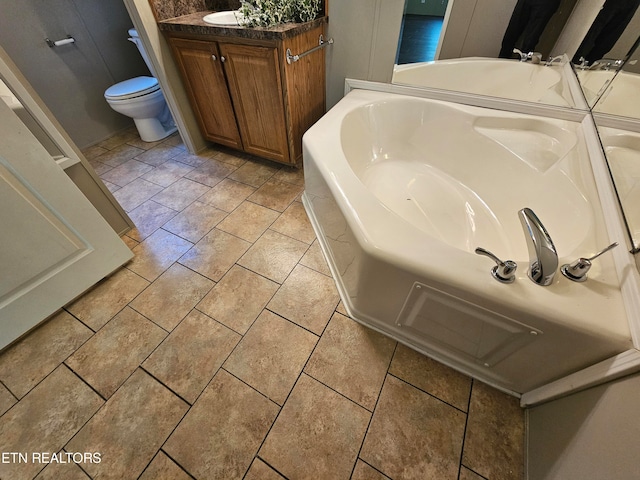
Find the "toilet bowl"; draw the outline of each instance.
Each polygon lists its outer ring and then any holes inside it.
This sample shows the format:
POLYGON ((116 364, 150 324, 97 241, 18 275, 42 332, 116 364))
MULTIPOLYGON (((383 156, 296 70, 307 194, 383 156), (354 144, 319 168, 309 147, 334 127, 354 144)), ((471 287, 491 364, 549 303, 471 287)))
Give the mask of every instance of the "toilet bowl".
MULTIPOLYGON (((174 133, 177 129, 159 84, 156 78, 147 76, 140 76, 116 84, 108 88, 104 94, 105 99, 114 111, 132 118, 142 140, 148 142, 158 141, 174 133)), ((136 44, 150 71, 154 73, 153 68, 145 52, 135 29, 129 29, 129 40, 136 44)))

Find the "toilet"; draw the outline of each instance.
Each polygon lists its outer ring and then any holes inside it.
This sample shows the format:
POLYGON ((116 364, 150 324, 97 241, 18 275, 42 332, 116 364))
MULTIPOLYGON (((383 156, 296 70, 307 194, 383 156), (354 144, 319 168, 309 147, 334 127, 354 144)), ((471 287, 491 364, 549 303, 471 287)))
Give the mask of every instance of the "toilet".
MULTIPOLYGON (((140 76, 116 84, 108 88, 103 95, 112 109, 119 113, 133 118, 141 139, 146 142, 152 142, 160 140, 174 133, 177 129, 159 84, 156 78, 147 76, 140 76)), ((149 69, 153 74, 154 70, 147 56, 136 30, 130 28, 128 40, 136 45, 149 69)))

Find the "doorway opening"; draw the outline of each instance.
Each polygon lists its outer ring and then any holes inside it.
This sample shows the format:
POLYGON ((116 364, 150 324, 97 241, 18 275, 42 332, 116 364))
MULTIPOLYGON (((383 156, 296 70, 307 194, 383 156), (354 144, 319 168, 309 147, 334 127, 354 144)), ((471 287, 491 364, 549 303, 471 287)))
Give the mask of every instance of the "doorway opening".
POLYGON ((406 0, 400 35, 400 40, 396 57, 396 64, 400 64, 433 61, 437 51, 448 1, 449 0, 406 0))

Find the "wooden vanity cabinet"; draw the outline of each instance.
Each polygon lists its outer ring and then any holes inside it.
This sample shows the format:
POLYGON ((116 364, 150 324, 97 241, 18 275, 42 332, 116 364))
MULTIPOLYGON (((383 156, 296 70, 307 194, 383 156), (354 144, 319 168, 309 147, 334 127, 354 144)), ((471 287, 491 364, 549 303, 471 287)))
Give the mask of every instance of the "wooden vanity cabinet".
POLYGON ((301 53, 316 46, 324 28, 320 26, 290 38, 263 40, 182 34, 174 32, 168 33, 168 39, 181 72, 193 108, 199 121, 202 134, 209 140, 268 159, 283 163, 297 165, 302 156, 302 135, 325 112, 325 83, 324 52, 319 50, 290 64, 286 60, 287 47, 294 53, 301 53))

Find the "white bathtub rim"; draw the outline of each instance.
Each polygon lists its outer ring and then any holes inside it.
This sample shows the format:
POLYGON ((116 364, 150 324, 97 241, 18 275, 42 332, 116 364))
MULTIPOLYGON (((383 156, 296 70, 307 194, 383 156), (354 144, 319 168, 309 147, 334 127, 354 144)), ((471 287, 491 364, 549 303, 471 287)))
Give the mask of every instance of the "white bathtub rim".
MULTIPOLYGON (((526 277, 526 265, 519 266, 518 278, 514 284, 504 285, 497 282, 488 275, 491 265, 489 259, 469 254, 466 267, 471 281, 461 275, 451 276, 451 266, 446 260, 461 251, 453 252, 448 245, 435 244, 427 254, 419 252, 428 258, 429 265, 415 254, 415 247, 424 237, 423 233, 405 226, 398 227, 396 219, 393 240, 388 235, 377 235, 376 229, 381 228, 380 215, 384 215, 391 219, 396 214, 385 208, 378 208, 373 217, 368 218, 367 205, 357 198, 349 198, 340 185, 346 182, 353 193, 365 188, 360 182, 349 178, 349 167, 339 147, 329 147, 331 140, 339 129, 339 115, 334 108, 305 135, 305 147, 313 158, 321 158, 331 148, 330 157, 340 160, 330 168, 326 163, 317 162, 317 167, 325 179, 332 178, 337 182, 327 182, 337 203, 363 250, 372 255, 384 255, 390 261, 411 272, 421 272, 427 265, 435 282, 450 286, 455 290, 469 292, 473 301, 487 301, 505 306, 511 313, 523 310, 522 300, 527 298, 527 306, 523 309, 536 316, 546 314, 557 318, 560 323, 568 322, 571 326, 592 334, 605 336, 619 342, 630 341, 630 332, 619 291, 610 298, 603 296, 603 302, 587 301, 586 310, 580 298, 589 290, 597 287, 598 272, 594 270, 591 284, 578 284, 565 279, 558 272, 553 285, 546 287, 535 285, 526 277), (613 312, 623 313, 623 319, 604 325, 596 319, 609 318, 613 312), (365 223, 374 226, 372 231, 370 227, 362 231, 365 223), (585 322, 584 315, 590 315, 592 320, 585 322), (546 305, 545 311, 541 313, 539 305, 546 305), (388 243, 380 243, 380 238, 386 239, 388 243), (554 300, 562 300, 554 307, 554 300)), ((353 108, 362 103, 383 98, 386 94, 359 90, 341 100, 340 109, 353 108)), ((617 288, 617 277, 612 260, 602 262, 600 268, 609 276, 615 277, 615 281, 609 284, 617 288)))
MULTIPOLYGON (((558 72, 560 76, 559 84, 561 82, 563 90, 571 98, 566 98, 559 94, 555 94, 563 100, 559 103, 550 101, 546 102, 542 100, 537 101, 495 96, 486 94, 485 96, 489 98, 503 98, 509 101, 515 101, 541 105, 548 107, 581 110, 589 110, 589 106, 585 98, 570 61, 566 55, 564 61, 560 64, 555 64, 548 66, 543 64, 537 65, 541 68, 548 68, 558 72)), ((401 76, 403 72, 414 70, 418 70, 435 64, 478 63, 484 62, 509 63, 515 63, 515 60, 473 56, 456 59, 449 59, 426 62, 419 62, 407 64, 394 65, 392 79, 392 83, 401 86, 412 86, 420 88, 433 88, 437 90, 439 87, 431 87, 428 85, 421 85, 413 83, 404 83, 395 77, 397 71, 401 76)), ((480 93, 469 93, 472 95, 483 95, 480 93)), ((456 90, 452 90, 442 89, 448 91, 456 92, 456 90)), ((529 62, 527 65, 532 66, 529 62)))

